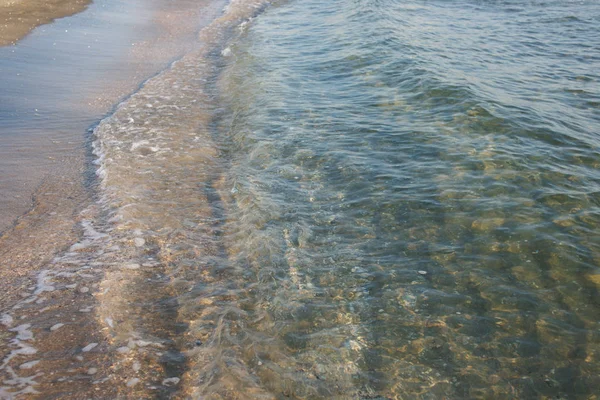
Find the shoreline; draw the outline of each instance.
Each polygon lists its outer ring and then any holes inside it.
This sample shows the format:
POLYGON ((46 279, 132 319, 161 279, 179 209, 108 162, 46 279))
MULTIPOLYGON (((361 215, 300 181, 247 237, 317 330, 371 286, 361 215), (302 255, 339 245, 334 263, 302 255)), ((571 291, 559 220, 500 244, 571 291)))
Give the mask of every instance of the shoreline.
MULTIPOLYGON (((100 103, 92 106, 102 110, 86 124, 81 122, 80 131, 71 136, 74 143, 67 152, 59 151, 52 155, 53 161, 45 166, 42 177, 26 177, 35 183, 19 191, 13 205, 0 196, 0 204, 5 205, 0 216, 0 255, 2 259, 1 272, 3 281, 0 285, 0 312, 20 299, 20 290, 35 283, 31 273, 36 273, 83 236, 80 225, 82 212, 91 206, 98 195, 94 161, 95 157, 92 153, 93 130, 106 118, 113 114, 121 104, 141 89, 147 81, 168 69, 182 55, 165 55, 164 50, 159 50, 160 59, 156 64, 164 64, 157 69, 135 73, 140 82, 130 82, 114 93, 113 88, 100 103)), ((180 13, 198 13, 203 7, 193 10, 194 2, 186 0, 180 0, 170 5, 164 5, 164 10, 156 6, 154 22, 162 32, 154 34, 155 38, 144 43, 145 50, 141 45, 131 57, 138 58, 148 57, 156 46, 166 46, 162 41, 176 41, 175 35, 185 33, 190 37, 190 23, 183 24, 172 31, 168 23, 180 13), (182 6, 180 10, 172 10, 178 5, 182 6)), ((27 165, 35 174, 41 169, 38 165, 27 165)), ((185 49, 179 45, 171 50, 182 54, 185 49)), ((4 131, 0 125, 0 135, 4 131)), ((195 30, 191 35, 196 36, 195 30)))
MULTIPOLYGON (((139 190, 157 192, 170 182, 168 178, 149 181, 138 174, 136 166, 149 162, 160 170, 169 170, 169 160, 175 158, 185 167, 193 154, 195 163, 209 163, 201 170, 209 182, 214 169, 216 146, 210 146, 211 97, 207 91, 207 81, 218 65, 211 55, 220 54, 233 29, 259 12, 260 1, 237 4, 223 10, 225 2, 219 1, 197 5, 207 22, 197 36, 198 46, 147 81, 133 94, 122 101, 96 128, 93 132, 96 176, 87 197, 78 203, 81 209, 72 215, 74 223, 71 231, 77 238, 57 247, 49 260, 27 271, 27 275, 16 280, 21 284, 12 299, 14 307, 2 309, 0 322, 12 332, 25 332, 0 349, 8 381, 29 380, 17 390, 9 386, 0 387, 0 394, 18 395, 28 393, 65 398, 74 398, 93 389, 101 398, 170 396, 177 391, 187 394, 199 391, 192 367, 201 361, 186 355, 193 331, 180 332, 183 322, 179 311, 168 305, 147 309, 144 305, 154 304, 156 294, 168 300, 177 290, 166 277, 181 275, 167 253, 177 238, 172 229, 186 221, 185 217, 173 218, 166 222, 158 218, 164 205, 133 200, 139 190), (168 147, 175 151, 166 159, 145 158, 153 149, 134 145, 148 140, 161 147, 161 132, 169 132, 168 147), (136 222, 118 217, 136 211, 136 204, 151 218, 135 229, 136 222), (154 108, 152 98, 158 101, 164 98, 172 99, 168 106, 154 108), (138 120, 158 123, 135 125, 138 120), (34 360, 23 357, 34 353, 34 360), (92 193, 99 187, 102 193, 92 193), (113 142, 112 133, 119 139, 113 142)), ((209 194, 198 192, 197 175, 190 176, 185 168, 175 168, 181 175, 183 186, 173 189, 173 195, 193 198, 199 233, 212 232, 212 227, 201 224, 215 212, 209 194)), ((18 222, 26 223, 38 210, 45 215, 50 214, 36 205, 32 212, 18 222)), ((93 160, 85 158, 84 165, 93 160)))
MULTIPOLYGON (((66 56, 65 64, 80 64, 81 54, 46 48, 43 41, 54 40, 53 31, 63 32, 62 24, 69 23, 69 31, 77 32, 77 27, 84 27, 83 35, 69 38, 65 45, 67 49, 78 41, 83 42, 89 20, 100 22, 93 34, 116 30, 113 20, 126 26, 122 30, 128 34, 124 44, 115 45, 109 37, 117 35, 112 32, 100 37, 104 42, 98 45, 117 48, 107 56, 84 56, 83 61, 95 69, 86 82, 67 80, 58 68, 47 74, 59 88, 66 84, 76 84, 69 91, 78 94, 71 112, 77 120, 68 115, 58 118, 58 130, 54 120, 46 121, 36 113, 36 120, 23 128, 5 121, 0 127, 0 139, 11 144, 2 152, 17 154, 16 148, 31 153, 26 157, 16 156, 12 163, 0 163, 0 170, 14 171, 16 183, 23 179, 34 184, 11 187, 12 182, 3 182, 0 204, 9 204, 5 198, 20 195, 0 216, 0 247, 2 283, 0 287, 0 376, 15 377, 5 368, 10 359, 18 355, 10 331, 14 325, 6 316, 27 305, 23 301, 34 292, 45 289, 38 284, 45 273, 60 275, 72 267, 68 259, 74 254, 81 254, 87 264, 94 264, 94 255, 84 250, 80 253, 71 246, 88 240, 81 220, 90 219, 90 209, 97 210, 97 183, 95 175, 91 182, 88 176, 96 170, 91 153, 92 131, 100 122, 114 113, 121 103, 137 92, 152 78, 170 68, 175 61, 199 46, 198 32, 212 21, 221 11, 223 2, 209 0, 198 3, 192 0, 160 1, 126 3, 118 0, 95 3, 85 12, 49 25, 40 33, 16 45, 3 48, 7 54, 13 49, 36 57, 32 60, 46 68, 43 51, 53 52, 50 56, 66 56), (31 138, 11 142, 10 136, 27 135, 31 138), (28 133, 33 130, 42 132, 46 137, 28 133), (21 144, 24 140, 32 143, 28 148, 21 144), (76 91, 80 87, 88 90, 83 93, 76 91), (109 3, 106 9, 99 4, 109 3), (105 64, 93 66, 98 61, 105 64), (102 68, 109 61, 109 68, 102 68)), ((74 363, 83 367, 92 362, 102 371, 109 364, 99 350, 105 351, 105 339, 93 313, 83 312, 83 303, 92 309, 96 300, 92 293, 97 290, 103 271, 99 267, 95 278, 86 282, 91 291, 69 290, 67 297, 40 296, 39 301, 44 301, 48 312, 60 316, 74 316, 53 340, 44 341, 50 321, 41 313, 39 318, 29 314, 37 342, 46 342, 37 349, 42 352, 69 351, 85 345, 92 339, 100 344, 96 351, 88 353, 85 361, 66 356, 58 360, 47 358, 47 371, 66 370, 73 367, 74 363)), ((50 395, 58 391, 68 398, 92 389, 87 380, 79 385, 46 381, 42 386, 42 395, 50 395)), ((34 84, 29 93, 21 93, 18 85, 7 84, 12 93, 4 90, 4 98, 16 103, 41 90, 49 91, 47 87, 34 84)), ((22 60, 16 58, 0 65, 6 76, 14 75, 2 67, 13 63, 15 72, 22 73, 22 60)), ((27 119, 28 113, 8 114, 17 123, 27 119)), ((0 387, 0 398, 27 392, 5 392, 6 387, 0 387)), ((41 104, 57 104, 61 102, 41 96, 41 104)), ((114 388, 104 387, 105 394, 111 394, 114 388)), ((76 372, 88 376, 86 368, 76 372)), ((35 67, 29 74, 36 77, 35 67)), ((33 61, 25 56, 25 64, 33 61)), ((0 89, 0 105, 3 96, 0 89)))
POLYGON ((70 16, 85 10, 92 0, 0 0, 0 42, 0 46, 4 46, 13 44, 27 35, 38 26, 50 23, 59 18, 70 16))
MULTIPOLYGON (((8 46, 0 46, 0 71, 5 79, 0 80, 0 199, 0 241, 6 242, 6 236, 12 235, 29 215, 36 212, 36 204, 55 201, 49 194, 66 199, 73 186, 84 186, 82 175, 84 164, 80 160, 85 159, 86 145, 90 130, 114 110, 117 105, 137 90, 148 79, 163 70, 197 44, 198 27, 204 23, 200 10, 212 2, 204 1, 199 4, 189 0, 178 0, 170 2, 159 0, 124 2, 117 0, 102 0, 91 3, 86 1, 86 10, 74 16, 55 21, 37 29, 18 43, 8 46), (53 180, 69 182, 64 194, 59 186, 44 190, 45 183, 53 180)), ((6 0, 0 0, 0 11, 4 12, 6 3, 12 8, 25 4, 6 0)), ((0 34, 0 40, 7 38, 0 34)))

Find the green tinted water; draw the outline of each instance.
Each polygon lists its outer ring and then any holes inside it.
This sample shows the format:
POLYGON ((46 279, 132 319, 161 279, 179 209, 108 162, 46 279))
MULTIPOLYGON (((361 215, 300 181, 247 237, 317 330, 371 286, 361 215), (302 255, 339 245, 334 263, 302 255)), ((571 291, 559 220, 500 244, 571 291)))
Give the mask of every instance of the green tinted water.
POLYGON ((230 215, 225 237, 233 261, 258 287, 260 301, 274 322, 271 334, 291 353, 300 375, 290 390, 299 397, 372 396, 407 398, 502 398, 551 396, 586 397, 600 390, 600 307, 598 293, 600 285, 600 174, 599 129, 600 9, 595 2, 461 2, 343 1, 328 2, 294 2, 269 11, 226 53, 230 61, 219 86, 230 109, 218 129, 231 164, 226 177, 236 208, 230 215))

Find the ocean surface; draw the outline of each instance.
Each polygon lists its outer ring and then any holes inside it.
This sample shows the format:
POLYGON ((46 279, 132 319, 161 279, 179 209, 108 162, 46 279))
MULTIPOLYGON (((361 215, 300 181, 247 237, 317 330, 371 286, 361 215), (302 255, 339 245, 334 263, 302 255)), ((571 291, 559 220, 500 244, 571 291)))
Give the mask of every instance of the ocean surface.
POLYGON ((28 296, 0 319, 16 336, 1 369, 30 360, 26 368, 12 367, 0 388, 0 397, 39 392, 46 360, 42 354, 86 354, 97 346, 108 359, 98 367, 86 364, 86 371, 54 370, 80 385, 86 378, 98 391, 117 390, 119 398, 273 399, 591 399, 600 393, 600 7, 597 1, 290 0, 268 4, 259 0, 235 0, 199 34, 199 46, 143 85, 95 128, 92 136, 97 199, 81 216, 84 236, 41 274, 28 296), (77 351, 66 348, 35 352, 65 325, 56 306, 73 298, 105 339, 77 351))

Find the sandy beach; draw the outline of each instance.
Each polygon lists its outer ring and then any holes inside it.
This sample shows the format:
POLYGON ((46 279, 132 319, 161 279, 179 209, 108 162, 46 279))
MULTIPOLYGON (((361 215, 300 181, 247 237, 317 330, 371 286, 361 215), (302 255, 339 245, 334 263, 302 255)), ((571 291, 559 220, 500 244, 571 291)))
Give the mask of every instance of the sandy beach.
POLYGON ((4 305, 20 285, 10 283, 14 279, 27 276, 72 242, 77 235, 77 215, 89 202, 94 190, 86 180, 91 168, 87 138, 90 129, 108 113, 119 101, 135 91, 142 82, 166 67, 172 61, 197 44, 196 32, 202 20, 201 9, 196 2, 185 0, 170 2, 152 0, 127 2, 111 0, 94 2, 85 12, 40 27, 36 34, 20 41, 34 27, 83 10, 90 4, 86 1, 28 1, 0 0, 0 49, 0 72, 7 78, 0 80, 0 251, 2 259, 3 294, 0 301, 4 305))
MULTIPOLYGON (((137 91, 142 83, 166 68, 183 54, 198 46, 197 31, 222 8, 222 3, 211 8, 214 2, 145 0, 125 1, 118 0, 82 1, 0 1, 0 108, 0 268, 0 316, 12 309, 36 283, 36 276, 43 270, 57 271, 65 267, 52 262, 58 254, 62 254, 82 237, 81 213, 98 200, 89 139, 92 129, 121 101, 137 91)), ((94 315, 79 312, 70 325, 74 328, 66 332, 60 347, 95 338, 100 342, 94 315)), ((76 313, 86 301, 93 301, 93 296, 83 300, 78 292, 80 298, 60 299, 56 305, 61 314, 76 313)), ((0 335, 0 360, 8 361, 11 351, 9 326, 2 321, 0 335)), ((48 380, 43 396, 87 389, 65 382, 63 386, 48 380)), ((62 355, 60 360, 51 360, 49 369, 67 367, 78 360, 62 355)), ((1 372, 6 379, 11 377, 3 363, 1 372)), ((0 399, 10 396, 0 388, 0 399)), ((99 352, 92 357, 102 364, 99 352)), ((57 351, 49 347, 42 351, 57 351)))
POLYGON ((0 0, 0 46, 14 43, 28 33, 37 26, 51 22, 55 19, 75 14, 85 9, 90 2, 87 0, 0 0))
POLYGON ((125 2, 112 0, 98 1, 90 5, 85 12, 41 26, 30 35, 23 37, 33 26, 51 21, 54 16, 60 15, 57 10, 67 10, 71 13, 85 9, 83 2, 65 2, 61 8, 52 7, 53 2, 17 2, 2 0, 0 7, 0 19, 5 18, 8 23, 0 22, 0 72, 6 79, 0 80, 0 210, 0 235, 14 225, 16 218, 33 209, 35 203, 43 202, 44 193, 38 192, 41 186, 56 178, 71 181, 70 188, 81 184, 82 161, 85 157, 85 142, 88 129, 108 113, 119 101, 136 90, 143 81, 164 68, 173 60, 197 44, 196 31, 202 20, 197 3, 185 0, 169 2, 157 0, 140 0, 125 2))

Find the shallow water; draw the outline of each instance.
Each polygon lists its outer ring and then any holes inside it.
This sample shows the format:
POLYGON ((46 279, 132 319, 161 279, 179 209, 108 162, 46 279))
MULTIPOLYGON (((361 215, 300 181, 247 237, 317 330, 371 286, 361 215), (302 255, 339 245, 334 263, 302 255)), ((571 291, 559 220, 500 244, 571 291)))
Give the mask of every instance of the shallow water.
POLYGON ((356 1, 293 1, 276 4, 238 0, 200 34, 201 46, 149 81, 93 131, 100 200, 82 215, 86 236, 53 262, 71 275, 47 271, 17 309, 1 319, 18 336, 13 346, 24 355, 31 326, 14 325, 23 309, 51 330, 50 311, 35 311, 38 303, 55 302, 46 291, 79 298, 82 278, 93 298, 86 312, 93 312, 106 357, 90 385, 102 391, 110 387, 126 398, 401 398, 593 398, 600 390, 600 236, 599 114, 600 94, 600 8, 596 2, 356 1))
POLYGON ((252 277, 261 294, 251 301, 265 304, 274 326, 268 338, 277 339, 303 373, 293 379, 292 391, 299 396, 501 398, 548 396, 584 397, 599 392, 599 198, 600 47, 600 10, 596 2, 472 2, 336 1, 325 4, 310 1, 289 3, 260 18, 247 36, 231 49, 231 60, 219 86, 231 110, 222 118, 220 131, 230 164, 224 180, 234 202, 222 235, 236 266, 252 277))
MULTIPOLYGON (((206 22, 201 10, 211 2, 143 0, 130 1, 102 0, 92 4, 85 12, 39 27, 15 45, 0 47, 0 232, 6 231, 17 218, 33 207, 32 195, 41 199, 41 193, 33 193, 47 181, 64 175, 76 186, 85 166, 86 144, 89 129, 114 108, 115 104, 137 89, 146 80, 169 65, 174 60, 197 45, 196 33, 206 22)), ((70 188, 65 189, 60 182, 52 189, 67 198, 70 188)))

